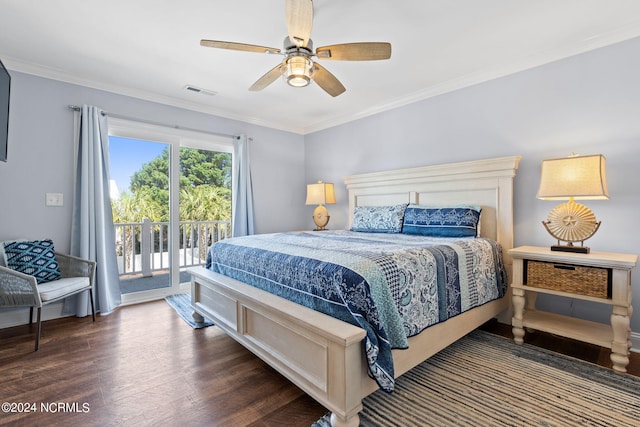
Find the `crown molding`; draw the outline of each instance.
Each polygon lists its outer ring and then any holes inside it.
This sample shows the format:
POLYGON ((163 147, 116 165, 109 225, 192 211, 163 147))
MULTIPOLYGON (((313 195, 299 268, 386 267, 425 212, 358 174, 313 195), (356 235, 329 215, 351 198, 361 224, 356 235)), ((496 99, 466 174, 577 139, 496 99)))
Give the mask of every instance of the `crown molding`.
POLYGON ((565 46, 531 55, 469 74, 453 78, 449 80, 397 98, 393 101, 378 105, 351 115, 343 114, 322 122, 318 122, 304 128, 304 134, 315 132, 411 104, 444 94, 538 67, 561 60, 640 37, 640 22, 617 30, 585 39, 582 43, 569 47, 565 46))
POLYGON ((3 63, 10 70, 76 85, 113 93, 129 97, 207 114, 260 126, 301 134, 304 130, 300 127, 282 126, 269 122, 259 118, 242 115, 235 115, 223 110, 204 104, 186 101, 182 99, 166 96, 155 93, 121 85, 116 85, 83 78, 65 72, 61 70, 23 61, 10 57, 3 57, 3 63))

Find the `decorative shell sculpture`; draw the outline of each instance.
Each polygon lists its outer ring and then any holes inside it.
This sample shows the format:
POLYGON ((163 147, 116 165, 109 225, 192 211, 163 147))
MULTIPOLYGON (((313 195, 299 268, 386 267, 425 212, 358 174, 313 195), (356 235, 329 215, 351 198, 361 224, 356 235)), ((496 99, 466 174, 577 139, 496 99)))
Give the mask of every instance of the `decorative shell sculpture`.
POLYGON ((559 241, 568 242, 571 246, 573 242, 582 242, 593 236, 598 229, 601 223, 597 221, 592 211, 584 205, 571 201, 557 206, 548 214, 547 221, 543 221, 543 224, 549 233, 559 241))

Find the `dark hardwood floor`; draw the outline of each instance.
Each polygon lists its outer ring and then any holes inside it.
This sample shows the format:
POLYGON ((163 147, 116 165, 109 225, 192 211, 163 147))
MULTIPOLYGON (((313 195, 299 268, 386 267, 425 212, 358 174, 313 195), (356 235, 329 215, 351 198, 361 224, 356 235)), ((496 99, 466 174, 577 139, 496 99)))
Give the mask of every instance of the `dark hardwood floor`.
POLYGON ((95 325, 90 318, 66 318, 44 322, 39 352, 33 352, 34 341, 32 332, 28 326, 0 330, 0 401, 37 404, 37 413, 0 413, 0 424, 13 423, 17 425, 176 426, 308 426, 327 411, 216 327, 194 330, 178 317, 166 302, 162 301, 124 307, 107 316, 98 316, 95 325), (88 404, 88 412, 42 413, 39 406, 43 403, 54 402, 88 404))
MULTIPOLYGON (((91 425, 110 426, 115 425, 248 426, 308 426, 326 412, 324 408, 215 327, 193 331, 163 300, 121 308, 108 316, 98 316, 96 323, 91 323, 90 317, 57 319, 43 323, 41 349, 35 353, 33 330, 28 325, 0 330, 0 402, 14 403, 9 412, 0 412, 0 425, 58 425, 62 426, 91 425)), ((540 333, 533 333, 526 336, 528 342, 609 367, 609 350, 540 333)), ((510 327, 490 321, 483 329, 505 336, 511 337, 510 327)), ((640 376, 640 354, 633 353, 629 373, 640 376)))

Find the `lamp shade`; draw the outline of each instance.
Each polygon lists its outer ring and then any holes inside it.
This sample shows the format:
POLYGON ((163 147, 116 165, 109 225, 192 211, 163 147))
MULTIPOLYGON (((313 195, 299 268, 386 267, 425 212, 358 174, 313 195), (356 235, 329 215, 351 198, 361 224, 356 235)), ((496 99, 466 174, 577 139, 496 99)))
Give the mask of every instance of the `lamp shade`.
POLYGON ((541 175, 537 198, 544 200, 568 200, 572 198, 578 200, 603 200, 609 198, 606 182, 605 163, 605 157, 601 155, 578 156, 574 155, 564 158, 545 160, 542 163, 541 175))
POLYGON ((315 184, 308 184, 307 187, 306 205, 314 205, 335 204, 336 202, 333 183, 326 183, 319 181, 315 184))

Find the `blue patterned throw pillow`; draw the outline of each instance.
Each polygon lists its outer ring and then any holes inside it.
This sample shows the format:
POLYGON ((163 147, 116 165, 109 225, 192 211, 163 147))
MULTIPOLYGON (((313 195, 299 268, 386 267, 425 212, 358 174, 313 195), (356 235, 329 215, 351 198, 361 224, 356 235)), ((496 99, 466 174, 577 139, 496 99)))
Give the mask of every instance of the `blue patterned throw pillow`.
POLYGON ((38 284, 60 279, 61 275, 55 255, 54 246, 52 240, 48 239, 44 240, 3 242, 7 267, 26 274, 34 276, 38 284))
POLYGON ((473 237, 477 236, 481 209, 480 207, 429 207, 417 205, 409 205, 405 212, 402 233, 435 237, 473 237))
POLYGON ((400 233, 402 229, 404 213, 408 204, 399 204, 401 205, 383 206, 378 206, 374 207, 368 206, 359 206, 355 208, 351 230, 361 232, 394 233, 400 233))

